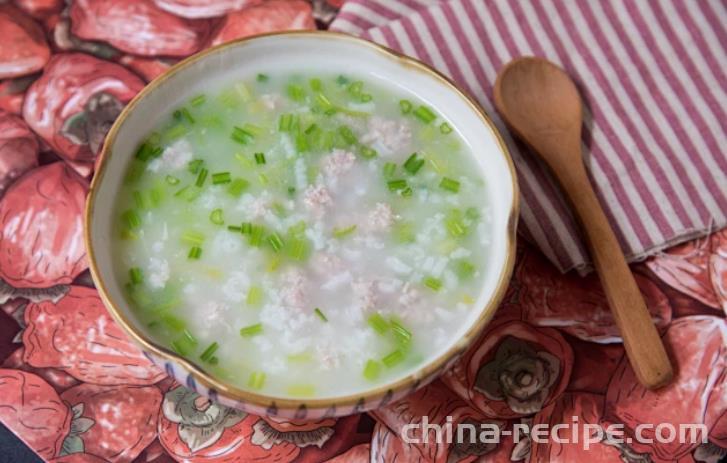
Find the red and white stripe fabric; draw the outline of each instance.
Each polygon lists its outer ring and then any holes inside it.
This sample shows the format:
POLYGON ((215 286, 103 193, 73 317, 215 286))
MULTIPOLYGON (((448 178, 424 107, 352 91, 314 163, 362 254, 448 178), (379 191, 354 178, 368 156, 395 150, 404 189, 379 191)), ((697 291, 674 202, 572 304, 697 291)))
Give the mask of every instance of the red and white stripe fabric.
POLYGON ((523 1, 493 0, 348 0, 330 28, 358 35, 421 59, 453 78, 479 100, 503 133, 517 166, 522 198, 521 228, 561 270, 588 268, 589 259, 570 214, 555 185, 528 150, 513 140, 492 106, 492 87, 498 70, 512 58, 525 55, 543 56, 567 70, 580 86, 585 102, 584 155, 599 196, 629 260, 638 260, 661 249, 727 225, 727 4, 722 0, 545 0, 523 1))

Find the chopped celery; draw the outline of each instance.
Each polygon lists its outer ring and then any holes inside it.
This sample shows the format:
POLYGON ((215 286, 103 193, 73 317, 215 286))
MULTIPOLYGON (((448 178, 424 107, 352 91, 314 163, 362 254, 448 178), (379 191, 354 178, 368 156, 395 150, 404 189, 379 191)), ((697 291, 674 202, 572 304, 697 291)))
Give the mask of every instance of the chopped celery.
POLYGON ((313 385, 305 384, 297 384, 288 386, 287 391, 288 395, 296 397, 310 397, 315 395, 315 388, 313 385))
POLYGON ((413 110, 412 114, 416 117, 423 122, 428 124, 433 121, 437 118, 436 114, 429 108, 423 105, 422 105, 413 110))
POLYGON ((381 359, 382 362, 387 368, 391 368, 399 364, 404 358, 404 353, 398 349, 393 351, 381 359))
POLYGON ((132 285, 136 285, 142 283, 143 281, 143 274, 141 269, 137 267, 133 267, 129 269, 129 278, 132 285))
POLYGON ((293 100, 297 102, 302 102, 305 98, 305 91, 303 87, 297 84, 290 84, 287 88, 287 93, 289 97, 293 100))
POLYGON ((240 335, 243 337, 252 337, 261 334, 263 331, 263 326, 260 322, 240 329, 240 335))
POLYGON ((381 369, 381 364, 375 360, 369 359, 366 363, 364 367, 363 374, 364 378, 370 381, 374 381, 379 377, 381 369))
POLYGON ((471 277, 476 272, 476 267, 470 262, 466 260, 459 260, 454 262, 454 270, 460 280, 465 280, 471 277))
POLYGON ((200 245, 205 241, 205 236, 203 233, 192 230, 189 230, 182 233, 181 238, 183 242, 194 245, 200 245))
POLYGON ((262 288, 258 286, 251 286, 248 291, 246 302, 247 305, 253 307, 258 307, 261 303, 263 299, 264 294, 262 288))
POLYGON ((226 184, 231 182, 231 176, 230 172, 218 172, 220 173, 216 173, 212 174, 212 183, 215 185, 226 184))
POLYGON ((198 260, 201 256, 202 252, 201 248, 197 246, 193 246, 190 250, 188 254, 188 259, 193 260, 198 260))
POLYGON ((298 261, 304 261, 310 256, 311 246, 309 242, 306 238, 298 236, 291 236, 288 240, 286 248, 286 254, 292 259, 298 261))
POLYGON ((442 282, 438 279, 430 276, 428 276, 423 279, 423 284, 431 289, 435 291, 439 291, 440 290, 442 286, 442 282))
POLYGON ((283 240, 277 232, 274 232, 267 238, 268 242, 272 248, 275 252, 278 252, 283 248, 284 244, 283 240))
POLYGON ((223 225, 224 223, 223 213, 222 209, 217 208, 219 209, 214 209, 210 214, 210 220, 213 224, 218 225, 223 225))
POLYGON ((322 321, 327 322, 328 322, 328 318, 325 315, 320 309, 320 308, 315 307, 314 312, 322 321))
POLYGON ((257 371, 250 374, 248 381, 248 385, 251 389, 258 390, 262 389, 265 383, 266 377, 266 373, 259 371, 257 371))
POLYGON ((357 225, 355 224, 350 226, 341 228, 334 228, 332 232, 332 234, 335 238, 339 238, 340 239, 346 237, 355 232, 357 225))
POLYGON ((383 335, 389 330, 390 326, 389 322, 379 313, 377 312, 369 316, 367 322, 378 334, 383 335))
POLYGON ((404 169, 412 175, 416 175, 423 166, 425 164, 425 160, 418 157, 417 153, 413 153, 404 163, 404 169))
POLYGON ((241 178, 237 178, 228 185, 227 189, 227 193, 234 197, 240 197, 245 189, 247 189, 250 183, 246 180, 241 178))
POLYGON ((141 219, 138 213, 135 210, 131 209, 122 213, 122 219, 128 229, 135 229, 141 226, 141 219))

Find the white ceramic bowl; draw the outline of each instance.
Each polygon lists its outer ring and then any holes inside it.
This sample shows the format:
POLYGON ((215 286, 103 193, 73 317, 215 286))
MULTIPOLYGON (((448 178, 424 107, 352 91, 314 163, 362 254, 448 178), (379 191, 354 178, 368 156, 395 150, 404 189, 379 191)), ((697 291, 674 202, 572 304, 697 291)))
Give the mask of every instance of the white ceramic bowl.
POLYGON ((179 381, 194 390, 224 404, 257 414, 276 415, 289 418, 309 419, 350 414, 381 406, 397 399, 426 384, 451 365, 477 336, 493 314, 505 290, 512 271, 515 255, 515 232, 518 213, 518 194, 514 169, 505 145, 493 124, 478 105, 445 77, 422 63, 372 43, 346 35, 327 32, 289 32, 260 36, 228 43, 202 52, 180 63, 148 85, 125 109, 109 132, 89 195, 86 214, 86 241, 93 278, 108 309, 117 321, 154 361, 179 381), (382 81, 400 94, 408 94, 425 102, 451 123, 470 146, 477 159, 485 179, 492 212, 492 248, 489 252, 488 270, 475 307, 460 332, 452 333, 451 345, 419 368, 391 382, 354 395, 299 400, 274 397, 243 390, 210 375, 201 366, 181 357, 157 343, 137 319, 125 300, 112 260, 114 203, 123 179, 123 174, 139 143, 158 122, 190 97, 213 89, 230 81, 236 75, 246 77, 262 71, 269 73, 313 72, 358 75, 370 81, 382 81))

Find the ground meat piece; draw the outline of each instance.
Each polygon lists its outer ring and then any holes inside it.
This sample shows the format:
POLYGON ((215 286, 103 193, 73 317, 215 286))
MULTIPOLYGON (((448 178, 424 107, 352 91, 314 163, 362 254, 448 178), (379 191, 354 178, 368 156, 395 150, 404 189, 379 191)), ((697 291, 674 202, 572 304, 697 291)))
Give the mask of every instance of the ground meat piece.
POLYGON ((304 202, 307 208, 308 208, 317 214, 321 214, 326 206, 332 204, 332 199, 327 188, 322 185, 311 185, 304 191, 304 202))
POLYGON ((362 311, 369 311, 375 307, 378 299, 375 281, 369 281, 358 279, 351 283, 352 290, 357 302, 358 302, 362 311))
POLYGON ((394 215, 391 208, 388 204, 379 202, 375 206, 368 214, 368 228, 373 231, 387 231, 391 226, 394 219, 394 215))
POLYGON ((149 164, 148 169, 156 172, 162 167, 172 170, 177 170, 183 168, 192 160, 193 154, 193 149, 188 140, 182 138, 165 149, 161 157, 153 161, 149 164))
POLYGON ((411 142, 411 130, 406 122, 382 118, 375 116, 370 118, 367 126, 368 132, 362 137, 361 141, 366 144, 372 144, 378 147, 383 154, 393 154, 405 150, 411 142))
POLYGON ((322 162, 323 166, 323 171, 330 177, 337 177, 345 173, 350 170, 354 163, 356 158, 354 154, 348 151, 337 149, 335 149, 330 155, 324 158, 322 162))
POLYGON ((297 308, 301 308, 305 306, 307 298, 305 289, 306 285, 305 279, 299 270, 290 270, 283 275, 283 281, 284 287, 283 294, 283 301, 288 305, 297 308))

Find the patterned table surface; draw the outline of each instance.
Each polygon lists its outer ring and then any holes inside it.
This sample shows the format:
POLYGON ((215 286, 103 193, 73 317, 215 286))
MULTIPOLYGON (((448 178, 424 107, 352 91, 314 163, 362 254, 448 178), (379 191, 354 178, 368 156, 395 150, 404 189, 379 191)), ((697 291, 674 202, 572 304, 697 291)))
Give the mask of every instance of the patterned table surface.
POLYGON ((122 108, 143 85, 179 59, 212 44, 255 33, 282 29, 324 27, 334 17, 339 1, 267 0, 94 0, 17 0, 0 4, 0 172, 0 302, 0 420, 46 461, 61 462, 323 462, 397 461, 478 462, 537 461, 717 462, 727 451, 727 229, 677 247, 632 267, 677 371, 673 384, 656 392, 642 389, 625 359, 623 346, 596 276, 561 275, 533 246, 521 242, 513 280, 495 319, 460 362, 435 383, 397 403, 371 413, 316 422, 295 422, 249 415, 216 405, 175 383, 138 351, 106 312, 89 278, 81 236, 82 210, 95 156, 107 129, 122 108), (639 425, 703 424, 695 442, 622 442, 606 433, 585 449, 583 445, 536 439, 529 435, 503 436, 499 443, 412 444, 404 441, 404 424, 419 423, 424 415, 432 423, 484 423, 509 432, 522 425, 570 423, 573 419, 596 426, 621 425, 630 438, 639 425))

